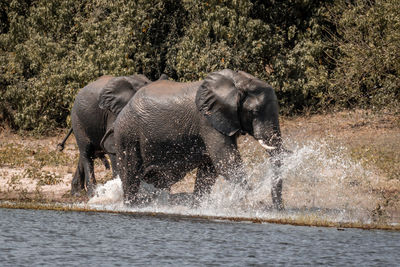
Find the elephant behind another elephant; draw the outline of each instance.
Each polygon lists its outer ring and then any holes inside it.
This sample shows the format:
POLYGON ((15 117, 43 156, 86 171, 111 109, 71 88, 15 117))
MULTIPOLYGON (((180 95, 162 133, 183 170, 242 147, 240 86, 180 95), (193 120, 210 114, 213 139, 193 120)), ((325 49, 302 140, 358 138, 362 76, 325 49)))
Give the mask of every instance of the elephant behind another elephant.
MULTIPOLYGON (((100 145, 101 141, 107 130, 111 128, 116 118, 119 113, 137 91, 144 86, 153 82, 143 75, 132 75, 119 77, 107 76, 102 76, 95 81, 90 83, 79 91, 75 99, 71 114, 71 118, 72 128, 62 142, 58 146, 61 151, 64 147, 64 144, 70 134, 74 133, 80 154, 77 168, 71 184, 71 194, 79 193, 84 188, 90 195, 96 182, 94 171, 94 158, 100 158, 107 168, 109 166, 108 161, 105 157, 105 152, 100 145), (109 109, 105 109, 101 108, 106 100, 109 105, 109 109)), ((115 157, 109 154, 114 178, 116 175, 115 157)), ((163 74, 159 79, 167 79, 168 77, 163 74)))

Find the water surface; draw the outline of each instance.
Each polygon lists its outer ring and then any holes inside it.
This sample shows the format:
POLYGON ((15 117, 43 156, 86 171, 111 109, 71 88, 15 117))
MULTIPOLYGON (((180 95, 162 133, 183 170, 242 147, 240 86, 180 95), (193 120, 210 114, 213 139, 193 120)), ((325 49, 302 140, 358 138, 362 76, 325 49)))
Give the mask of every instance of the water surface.
POLYGON ((373 230, 346 229, 341 231, 334 228, 308 227, 268 224, 237 223, 184 218, 177 216, 164 217, 135 215, 119 213, 115 214, 91 212, 70 212, 6 209, 0 209, 0 261, 2 266, 74 266, 78 265, 93 266, 169 266, 216 266, 220 265, 231 266, 301 265, 346 266, 398 266, 400 259, 400 232, 373 230))

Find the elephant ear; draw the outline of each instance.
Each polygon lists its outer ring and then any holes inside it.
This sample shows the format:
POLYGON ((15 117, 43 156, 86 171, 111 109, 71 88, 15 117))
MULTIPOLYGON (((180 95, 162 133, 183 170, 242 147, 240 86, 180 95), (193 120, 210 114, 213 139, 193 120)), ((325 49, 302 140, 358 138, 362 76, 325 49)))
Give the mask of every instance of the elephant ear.
POLYGON ((141 75, 133 75, 131 76, 127 76, 117 77, 112 79, 105 85, 100 94, 99 99, 99 107, 103 109, 107 109, 114 113, 114 114, 118 114, 140 88, 151 82, 145 76, 141 75))
POLYGON ((198 109, 206 118, 211 125, 220 132, 228 136, 232 136, 241 128, 238 113, 238 105, 240 97, 240 93, 236 87, 232 78, 234 75, 232 70, 224 70, 219 72, 214 72, 208 75, 198 89, 196 96, 196 105, 198 109))

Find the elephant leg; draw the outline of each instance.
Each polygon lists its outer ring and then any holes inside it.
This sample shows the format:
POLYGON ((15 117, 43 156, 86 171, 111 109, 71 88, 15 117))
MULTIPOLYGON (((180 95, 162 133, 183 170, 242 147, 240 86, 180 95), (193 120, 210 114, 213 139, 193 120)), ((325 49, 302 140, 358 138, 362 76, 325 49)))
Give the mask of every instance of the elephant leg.
POLYGON ((210 159, 208 159, 208 160, 199 166, 197 171, 195 184, 194 189, 194 196, 198 199, 200 199, 203 195, 208 194, 211 192, 211 188, 215 183, 217 175, 216 171, 210 159))
POLYGON ((89 196, 93 195, 94 193, 94 188, 97 182, 96 181, 94 173, 94 164, 93 157, 89 156, 86 154, 82 155, 81 153, 82 157, 82 160, 85 176, 84 186, 89 196))
POLYGON ((212 162, 213 166, 215 166, 216 172, 221 175, 226 179, 236 184, 239 184, 244 187, 247 188, 246 174, 240 154, 237 148, 236 139, 232 138, 223 137, 221 138, 219 133, 211 133, 206 136, 206 146, 212 162))
POLYGON ((131 205, 138 204, 139 199, 138 196, 139 189, 140 185, 140 179, 137 170, 128 168, 125 173, 126 177, 125 176, 122 180, 122 190, 123 188, 125 202, 131 205))
POLYGON ((78 165, 71 183, 71 195, 75 195, 79 193, 83 188, 84 190, 84 184, 85 176, 84 169, 81 156, 79 156, 79 158, 78 165))
POLYGON ((130 205, 138 204, 138 193, 140 185, 141 177, 143 176, 142 172, 142 162, 141 160, 138 146, 131 148, 125 148, 123 145, 122 148, 117 150, 117 161, 118 173, 122 182, 123 193, 125 202, 130 205))
POLYGON ((138 193, 140 185, 140 179, 137 178, 137 175, 135 171, 131 170, 127 170, 126 175, 131 178, 125 179, 124 179, 122 183, 123 191, 125 202, 131 205, 138 204, 138 193))

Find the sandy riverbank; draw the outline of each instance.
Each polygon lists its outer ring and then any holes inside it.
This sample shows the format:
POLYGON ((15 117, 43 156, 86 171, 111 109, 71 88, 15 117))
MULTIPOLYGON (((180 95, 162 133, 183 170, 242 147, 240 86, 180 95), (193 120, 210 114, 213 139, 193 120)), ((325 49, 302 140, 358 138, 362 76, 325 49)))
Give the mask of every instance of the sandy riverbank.
MULTIPOLYGON (((400 116, 395 114, 376 114, 366 111, 356 111, 296 118, 281 118, 281 125, 283 136, 287 147, 295 151, 295 155, 286 164, 287 168, 284 179, 284 197, 286 206, 296 208, 312 207, 337 208, 348 207, 362 210, 365 214, 377 220, 387 220, 391 222, 400 222, 400 116)), ((44 137, 33 137, 26 134, 17 134, 2 128, 0 135, 0 200, 5 200, 44 203, 60 202, 64 203, 83 202, 89 200, 83 193, 81 197, 74 197, 69 194, 70 185, 78 158, 78 152, 74 137, 69 139, 63 152, 58 152, 55 147, 62 139, 67 130, 61 130, 52 136, 44 137)), ((262 165, 266 158, 265 154, 250 137, 241 137, 239 141, 240 149, 247 166, 257 181, 262 165)), ((95 171, 98 184, 103 184, 112 178, 110 171, 105 169, 100 161, 96 161, 95 171)), ((191 191, 193 187, 193 177, 189 176, 173 187, 173 192, 191 191)), ((264 202, 268 203, 269 199, 265 200, 252 196, 253 203, 264 202)), ((216 183, 214 192, 224 187, 224 181, 216 183)))

